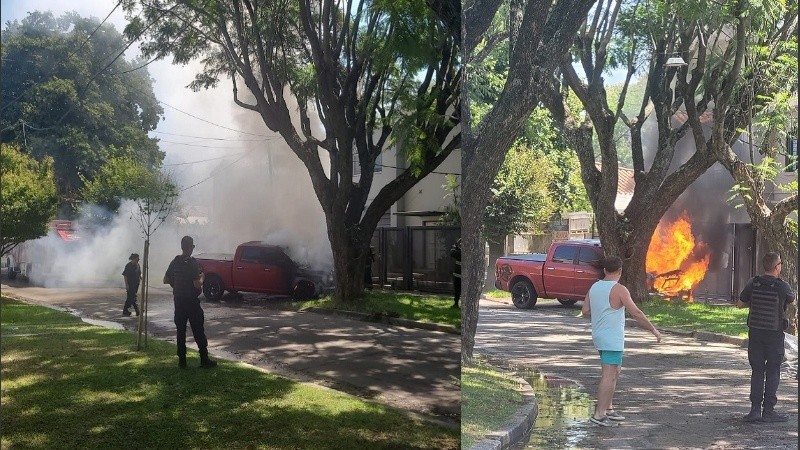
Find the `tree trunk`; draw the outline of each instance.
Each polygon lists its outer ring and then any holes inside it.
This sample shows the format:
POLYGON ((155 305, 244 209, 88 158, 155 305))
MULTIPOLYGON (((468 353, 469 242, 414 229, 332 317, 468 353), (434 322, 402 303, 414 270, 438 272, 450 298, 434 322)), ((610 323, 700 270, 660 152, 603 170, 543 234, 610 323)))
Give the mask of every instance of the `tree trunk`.
POLYGON ((149 238, 145 240, 142 261, 142 276, 140 293, 140 308, 138 319, 137 344, 136 345, 137 351, 147 347, 147 312, 149 265, 149 238))
POLYGON ((489 258, 486 267, 486 281, 483 288, 484 291, 489 291, 495 289, 495 282, 496 278, 495 269, 495 263, 497 259, 505 254, 505 236, 491 236, 487 238, 489 246, 489 258))
POLYGON ((368 257, 370 240, 373 229, 367 237, 365 232, 354 231, 357 227, 343 225, 344 220, 336 220, 336 216, 328 220, 328 234, 332 252, 334 264, 335 296, 338 301, 345 302, 351 302, 361 297, 364 290, 364 268, 368 257))

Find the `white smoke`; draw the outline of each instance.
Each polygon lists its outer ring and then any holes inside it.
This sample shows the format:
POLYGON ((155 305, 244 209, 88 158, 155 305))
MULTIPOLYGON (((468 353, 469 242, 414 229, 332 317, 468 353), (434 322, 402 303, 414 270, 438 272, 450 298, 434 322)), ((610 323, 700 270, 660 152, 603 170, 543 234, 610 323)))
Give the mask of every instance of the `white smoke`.
MULTIPOLYGON (((172 258, 180 252, 179 242, 183 235, 194 236, 196 246, 195 253, 233 253, 238 244, 249 241, 262 241, 284 247, 295 261, 326 272, 333 266, 324 215, 311 185, 310 176, 304 166, 279 135, 269 131, 258 114, 240 108, 233 103, 230 91, 218 89, 196 93, 180 88, 182 110, 207 121, 165 107, 165 119, 154 136, 162 140, 161 149, 166 152, 164 168, 183 190, 179 199, 179 216, 190 210, 205 217, 204 224, 188 223, 172 217, 152 235, 150 249, 150 285, 160 285, 163 274, 172 258)), ((54 233, 36 241, 23 244, 18 262, 32 262, 31 281, 44 286, 124 286, 121 274, 131 252, 143 255, 144 237, 135 218, 137 209, 134 202, 125 202, 107 227, 96 228, 91 217, 97 213, 90 208, 84 208, 86 214, 74 223, 79 241, 66 243, 54 233)), ((173 75, 170 82, 184 87, 199 68, 197 64, 175 71, 184 73, 182 82, 173 75)))

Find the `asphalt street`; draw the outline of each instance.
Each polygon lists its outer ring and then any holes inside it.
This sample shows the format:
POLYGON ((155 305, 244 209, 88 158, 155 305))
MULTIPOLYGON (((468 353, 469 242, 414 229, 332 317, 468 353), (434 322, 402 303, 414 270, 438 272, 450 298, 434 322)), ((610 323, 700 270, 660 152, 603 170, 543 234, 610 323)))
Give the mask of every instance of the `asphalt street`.
MULTIPOLYGON (((571 448, 594 449, 798 449, 798 380, 783 376, 779 387, 777 411, 789 415, 789 422, 746 424, 740 420, 749 410, 749 368, 746 349, 731 344, 708 342, 666 333, 658 345, 651 333, 629 326, 626 330, 626 347, 621 375, 614 400, 615 408, 627 418, 620 426, 609 428, 589 427, 582 423, 571 448)), ((554 302, 542 303, 532 310, 520 310, 507 303, 482 300, 475 346, 475 352, 510 365, 538 369, 549 376, 573 380, 581 390, 594 398, 600 373, 599 358, 592 344, 589 320, 577 317, 581 303, 571 307, 564 307, 554 302)))
MULTIPOLYGON (((212 355, 250 364, 297 381, 312 382, 451 424, 460 423, 460 336, 441 332, 404 328, 309 312, 282 311, 274 307, 280 300, 245 294, 244 301, 203 302, 206 330, 212 355)), ((81 317, 119 323, 129 330, 136 331, 137 316, 123 317, 121 311, 125 298, 124 288, 45 288, 16 283, 2 285, 2 294, 25 299, 33 303, 67 309, 81 317)), ((156 338, 175 341, 171 290, 160 287, 150 287, 149 334, 156 338)), ((189 327, 187 345, 196 350, 189 327)))

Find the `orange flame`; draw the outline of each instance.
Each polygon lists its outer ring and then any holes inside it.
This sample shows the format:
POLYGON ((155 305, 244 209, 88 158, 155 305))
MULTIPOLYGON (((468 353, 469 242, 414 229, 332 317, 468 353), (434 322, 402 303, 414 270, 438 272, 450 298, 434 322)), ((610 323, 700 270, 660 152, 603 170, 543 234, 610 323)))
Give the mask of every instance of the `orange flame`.
POLYGON ((646 270, 653 278, 652 283, 655 290, 671 297, 675 297, 687 292, 691 301, 691 290, 704 279, 709 266, 710 256, 707 246, 702 242, 696 242, 688 216, 684 211, 674 223, 660 223, 653 235, 649 244, 646 262, 646 270))

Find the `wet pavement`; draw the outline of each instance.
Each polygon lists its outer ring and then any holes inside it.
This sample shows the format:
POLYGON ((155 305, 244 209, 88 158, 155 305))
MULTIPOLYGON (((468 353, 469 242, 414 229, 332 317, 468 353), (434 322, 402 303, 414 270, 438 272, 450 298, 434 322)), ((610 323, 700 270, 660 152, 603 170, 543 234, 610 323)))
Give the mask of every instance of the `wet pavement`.
POLYGON ((504 302, 482 300, 475 351, 516 371, 531 383, 540 402, 538 417, 527 443, 519 443, 515 449, 798 449, 798 381, 784 372, 778 392, 778 411, 789 415, 789 422, 746 424, 739 419, 749 410, 749 367, 746 348, 726 343, 709 342, 668 334, 657 345, 651 334, 628 326, 624 362, 614 401, 617 410, 627 418, 617 427, 601 428, 590 425, 588 421, 599 377, 599 360, 591 340, 589 320, 577 317, 581 304, 566 308, 556 303, 543 302, 531 310, 520 310, 504 302))
MULTIPOLYGON (((460 336, 441 332, 400 327, 308 312, 280 311, 280 299, 272 299, 256 294, 245 294, 242 299, 230 297, 219 303, 202 302, 205 313, 205 327, 211 353, 216 356, 253 365, 294 380, 312 382, 416 414, 444 425, 458 426, 460 419, 460 336)), ((123 288, 45 288, 5 282, 2 286, 3 295, 22 298, 34 303, 66 310, 91 323, 137 331, 138 316, 123 317, 120 312, 126 295, 123 288)), ((175 342, 171 290, 151 285, 148 330, 151 337, 175 342)), ((190 349, 196 349, 189 328, 187 344, 190 349)))

